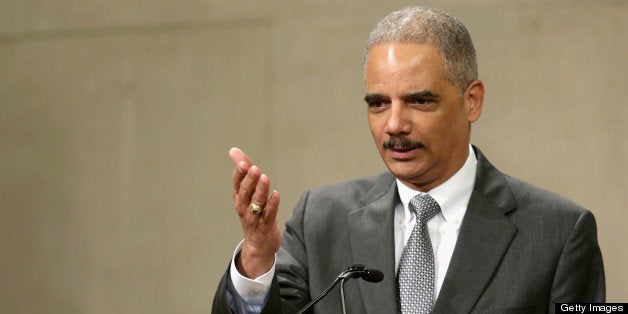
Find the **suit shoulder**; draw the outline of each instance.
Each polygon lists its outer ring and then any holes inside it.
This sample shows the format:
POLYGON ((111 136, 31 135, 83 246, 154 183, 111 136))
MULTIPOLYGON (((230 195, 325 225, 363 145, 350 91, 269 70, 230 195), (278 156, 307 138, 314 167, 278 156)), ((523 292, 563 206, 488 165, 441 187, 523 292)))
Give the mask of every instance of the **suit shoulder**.
POLYGON ((309 191, 310 197, 330 197, 341 196, 342 198, 354 200, 360 199, 362 196, 370 192, 379 185, 389 186, 394 180, 394 178, 388 171, 380 174, 372 176, 354 179, 350 180, 317 187, 309 191))
POLYGON ((327 185, 315 188, 305 192, 295 209, 307 209, 316 211, 319 216, 326 212, 350 211, 381 198, 390 191, 394 184, 394 176, 387 172, 381 174, 327 185))
POLYGON ((476 188, 482 193, 494 202, 494 204, 508 212, 512 209, 517 208, 516 213, 530 217, 557 216, 568 216, 577 217, 590 212, 582 206, 566 198, 555 193, 532 184, 513 177, 500 171, 491 164, 478 148, 474 147, 478 161, 478 168, 476 180, 476 188))
POLYGON ((506 175, 506 179, 517 201, 518 205, 522 209, 547 211, 551 211, 560 215, 572 215, 579 216, 590 211, 575 202, 554 192, 548 190, 532 184, 506 175))

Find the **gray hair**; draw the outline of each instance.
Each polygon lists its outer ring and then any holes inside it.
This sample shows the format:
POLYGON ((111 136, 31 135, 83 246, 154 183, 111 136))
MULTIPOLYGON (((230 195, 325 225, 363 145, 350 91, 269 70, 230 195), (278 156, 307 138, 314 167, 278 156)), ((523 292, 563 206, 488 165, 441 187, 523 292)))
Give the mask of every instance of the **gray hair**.
POLYGON ((381 20, 369 35, 363 57, 363 67, 365 67, 366 59, 371 47, 378 44, 401 43, 434 44, 442 55, 444 62, 444 75, 449 82, 460 87, 463 94, 471 82, 478 79, 478 73, 475 49, 469 33, 465 26, 456 18, 442 11, 420 7, 409 7, 391 13, 381 20))

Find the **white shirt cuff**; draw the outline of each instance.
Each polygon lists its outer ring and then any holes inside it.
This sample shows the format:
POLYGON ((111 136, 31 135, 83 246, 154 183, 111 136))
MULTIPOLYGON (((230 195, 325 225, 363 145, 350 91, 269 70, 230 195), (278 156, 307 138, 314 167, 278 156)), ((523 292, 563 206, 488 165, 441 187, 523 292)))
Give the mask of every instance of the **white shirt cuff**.
POLYGON ((244 301, 248 303, 261 303, 265 302, 268 292, 270 288, 275 271, 276 256, 272 267, 268 272, 254 279, 250 279, 245 277, 239 273, 235 265, 236 257, 240 252, 244 241, 241 241, 236 248, 234 252, 230 268, 230 274, 232 283, 235 290, 244 301))

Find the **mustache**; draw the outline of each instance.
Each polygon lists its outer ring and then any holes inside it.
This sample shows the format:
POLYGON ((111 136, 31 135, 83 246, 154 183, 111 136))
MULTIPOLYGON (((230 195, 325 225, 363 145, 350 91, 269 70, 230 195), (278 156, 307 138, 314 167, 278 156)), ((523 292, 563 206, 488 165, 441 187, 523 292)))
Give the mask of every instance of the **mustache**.
POLYGON ((406 150, 410 150, 412 149, 424 147, 424 144, 420 141, 413 140, 406 137, 396 136, 391 136, 388 140, 384 141, 382 145, 385 149, 406 150))

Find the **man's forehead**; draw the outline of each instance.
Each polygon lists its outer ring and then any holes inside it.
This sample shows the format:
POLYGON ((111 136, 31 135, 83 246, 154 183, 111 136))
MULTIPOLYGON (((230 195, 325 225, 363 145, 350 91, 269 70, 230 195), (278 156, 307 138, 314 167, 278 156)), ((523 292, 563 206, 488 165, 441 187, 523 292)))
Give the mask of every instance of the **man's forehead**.
POLYGON ((394 79, 399 80, 407 79, 410 77, 424 76, 441 77, 444 71, 442 58, 437 50, 432 45, 408 44, 389 44, 374 46, 368 55, 365 71, 365 77, 367 81, 377 81, 394 79))
POLYGON ((440 53, 433 44, 381 44, 373 47, 366 64, 365 75, 366 94, 382 96, 388 98, 392 97, 411 98, 406 95, 428 97, 435 97, 442 94, 443 90, 451 87, 452 83, 446 80, 443 60, 440 53))
POLYGON ((390 43, 388 44, 380 44, 372 46, 366 59, 366 68, 382 67, 389 68, 412 67, 431 64, 442 67, 443 59, 439 51, 434 45, 428 44, 400 43, 390 43))

